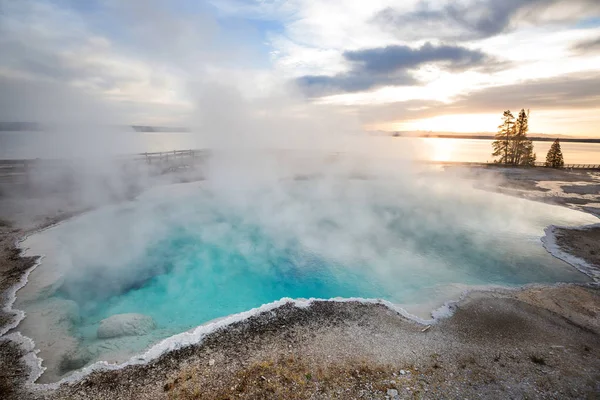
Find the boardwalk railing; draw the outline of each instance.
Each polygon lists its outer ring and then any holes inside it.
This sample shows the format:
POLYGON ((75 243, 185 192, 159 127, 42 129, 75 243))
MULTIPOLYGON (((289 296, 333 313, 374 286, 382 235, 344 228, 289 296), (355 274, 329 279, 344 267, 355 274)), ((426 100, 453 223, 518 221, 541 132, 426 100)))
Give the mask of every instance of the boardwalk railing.
MULTIPOLYGON (((526 166, 510 164, 487 162, 444 161, 424 160, 415 162, 422 163, 440 165, 450 165, 470 167, 483 167, 528 168, 536 167, 537 168, 548 168, 544 162, 536 162, 534 166, 526 166)), ((567 170, 577 169, 584 170, 600 170, 600 164, 566 164, 560 169, 567 170)))
POLYGON ((175 151, 163 152, 149 152, 138 154, 138 156, 142 156, 145 163, 160 170, 160 171, 165 172, 173 171, 184 168, 193 168, 198 164, 202 163, 208 156, 208 152, 205 150, 173 150, 175 151))
MULTIPOLYGON (((582 169, 595 170, 599 170, 600 168, 600 164, 566 164, 561 168, 566 169, 582 169)), ((543 162, 536 162, 535 165, 537 167, 547 167, 545 163, 543 162)))
POLYGON ((161 152, 149 152, 137 154, 140 156, 144 156, 145 162, 149 164, 166 161, 165 162, 184 159, 193 158, 202 151, 196 150, 173 150, 175 151, 161 152))

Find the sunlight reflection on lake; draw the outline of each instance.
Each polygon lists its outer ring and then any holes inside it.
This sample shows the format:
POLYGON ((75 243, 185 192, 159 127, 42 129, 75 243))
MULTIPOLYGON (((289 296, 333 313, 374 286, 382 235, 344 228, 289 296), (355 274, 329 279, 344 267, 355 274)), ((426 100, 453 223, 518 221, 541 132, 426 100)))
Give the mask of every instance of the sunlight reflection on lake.
MULTIPOLYGON (((491 140, 439 138, 400 138, 376 136, 371 138, 371 146, 354 146, 363 155, 386 157, 411 158, 430 161, 475 162, 493 162, 491 140)), ((125 132, 111 135, 93 135, 92 140, 84 135, 71 147, 79 149, 86 146, 94 149, 104 148, 115 154, 128 154, 193 149, 201 149, 209 147, 205 135, 194 133, 170 132, 143 133, 133 132, 125 132)), ((57 133, 43 132, 0 132, 0 159, 11 159, 58 158, 68 156, 70 148, 62 152, 55 150, 57 139, 52 137, 57 133)), ((600 164, 600 143, 576 143, 560 142, 566 164, 600 164)), ((552 142, 536 142, 534 146, 538 162, 543 162, 552 142)), ((345 143, 337 143, 325 151, 344 152, 351 148, 345 143)), ((311 143, 305 143, 302 149, 295 143, 283 149, 311 150, 311 143)))

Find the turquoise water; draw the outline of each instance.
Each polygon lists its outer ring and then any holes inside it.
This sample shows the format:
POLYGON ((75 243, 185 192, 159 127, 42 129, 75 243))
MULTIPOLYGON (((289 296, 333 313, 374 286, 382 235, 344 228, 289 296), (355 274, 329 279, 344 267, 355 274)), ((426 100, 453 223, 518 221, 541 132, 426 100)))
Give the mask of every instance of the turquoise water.
MULTIPOLYGON (((377 297, 385 292, 382 284, 370 279, 367 268, 349 268, 314 254, 304 252, 299 246, 292 244, 285 247, 274 246, 271 239, 254 226, 241 226, 237 224, 232 226, 241 239, 247 240, 248 252, 244 253, 227 243, 211 243, 195 233, 184 230, 175 230, 168 239, 155 246, 141 262, 146 263, 159 263, 165 266, 165 272, 150 279, 140 287, 110 298, 100 304, 95 303, 83 308, 86 317, 83 323, 90 323, 114 314, 133 312, 151 315, 159 325, 181 331, 209 320, 239 312, 286 297, 299 298, 317 297, 321 298, 366 296, 377 297)), ((92 282, 68 282, 84 288, 92 282)), ((89 292, 82 296, 89 299, 89 292)))
POLYGON ((244 187, 222 190, 200 183, 167 187, 128 203, 100 209, 39 234, 57 251, 53 258, 63 260, 53 265, 48 259, 46 268, 59 268, 64 278, 54 297, 75 301, 79 307, 80 318, 71 333, 93 351, 97 360, 123 346, 139 351, 160 339, 186 330, 211 320, 247 310, 283 298, 322 298, 345 297, 381 298, 407 307, 446 301, 457 286, 498 285, 512 287, 530 283, 585 282, 588 278, 570 266, 550 256, 540 243, 544 228, 550 224, 581 225, 598 221, 589 215, 562 208, 480 191, 459 184, 418 186, 405 182, 345 180, 341 181, 293 181, 253 188, 244 187), (101 319, 120 313, 139 313, 151 316, 159 327, 152 334, 129 343, 113 345, 97 338, 95 333, 101 319))
MULTIPOLYGON (((388 222, 388 246, 375 262, 384 264, 385 270, 374 270, 363 260, 344 262, 307 250, 296 239, 280 243, 257 225, 252 225, 235 218, 203 221, 204 226, 220 225, 229 231, 217 241, 205 238, 202 229, 190 229, 179 226, 172 227, 165 238, 152 245, 137 264, 153 271, 148 279, 142 276, 120 293, 110 293, 105 285, 121 277, 120 267, 113 275, 100 267, 101 273, 74 276, 68 279, 59 294, 80 303, 84 324, 94 324, 111 315, 134 312, 152 316, 159 325, 181 331, 213 319, 239 312, 286 297, 297 298, 322 298, 345 297, 383 298, 399 304, 425 300, 419 292, 437 285, 460 283, 468 285, 494 284, 512 286, 534 282, 585 281, 585 276, 548 255, 536 240, 528 245, 517 242, 518 238, 498 235, 482 247, 475 231, 447 232, 428 231, 410 245, 411 256, 440 265, 433 275, 431 268, 411 270, 410 266, 400 265, 394 271, 386 253, 398 253, 398 263, 402 264, 402 254, 410 236, 418 236, 403 228, 401 210, 392 208, 373 213, 398 214, 388 222), (524 249, 526 253, 506 251, 510 247, 524 249)), ((323 221, 323 228, 335 236, 337 228, 330 221, 323 221)))

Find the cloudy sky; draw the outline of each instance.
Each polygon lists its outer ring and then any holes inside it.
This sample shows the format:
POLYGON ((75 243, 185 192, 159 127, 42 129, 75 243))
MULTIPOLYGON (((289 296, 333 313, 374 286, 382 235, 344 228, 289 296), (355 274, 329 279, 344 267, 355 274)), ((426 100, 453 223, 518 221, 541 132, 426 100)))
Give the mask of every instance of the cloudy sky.
POLYGON ((0 0, 0 120, 55 120, 76 115, 80 121, 140 124, 181 125, 190 122, 199 106, 196 98, 211 89, 229 87, 249 102, 280 96, 282 92, 302 101, 323 106, 357 119, 366 129, 477 132, 495 130, 503 109, 531 108, 531 128, 533 132, 570 134, 600 137, 600 1, 596 0, 394 0, 36 0, 0 0))

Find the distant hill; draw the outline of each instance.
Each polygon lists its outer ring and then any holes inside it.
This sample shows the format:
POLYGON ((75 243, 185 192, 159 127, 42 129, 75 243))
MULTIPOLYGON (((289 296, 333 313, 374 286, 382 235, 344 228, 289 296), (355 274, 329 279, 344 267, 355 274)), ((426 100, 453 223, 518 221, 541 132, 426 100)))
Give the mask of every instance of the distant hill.
MULTIPOLYGON (((56 130, 62 128, 70 127, 70 125, 66 125, 54 124, 50 125, 31 122, 4 122, 0 121, 0 132, 16 132, 56 130)), ((117 126, 108 125, 106 126, 112 129, 118 128, 122 129, 145 133, 158 132, 189 132, 190 130, 184 127, 172 127, 150 126, 141 125, 117 126)))
MULTIPOLYGON (((474 139, 489 140, 493 140, 495 133, 489 132, 466 133, 452 132, 412 131, 372 131, 371 134, 377 136, 408 137, 433 138, 474 139)), ((60 129, 60 125, 47 125, 31 122, 4 122, 0 121, 0 132, 17 132, 55 130, 60 129)), ((106 127, 114 129, 117 128, 134 132, 147 133, 185 133, 190 132, 190 129, 185 127, 172 127, 141 125, 128 125, 122 126, 106 125, 106 127)), ((557 138, 564 142, 596 143, 600 143, 600 138, 592 138, 578 137, 573 135, 557 134, 531 133, 528 136, 535 141, 553 141, 557 138)))
POLYGON ((146 126, 134 125, 130 127, 132 128, 137 132, 143 132, 147 133, 154 132, 178 132, 182 133, 191 131, 187 128, 183 127, 164 127, 146 126))
MULTIPOLYGON (((395 137, 409 137, 432 138, 470 139, 493 140, 496 133, 487 132, 473 133, 441 132, 409 131, 397 131, 395 132, 386 132, 386 134, 395 137)), ((587 138, 561 134, 529 133, 529 138, 535 141, 553 141, 557 138, 564 142, 596 143, 600 143, 600 138, 587 138)))

